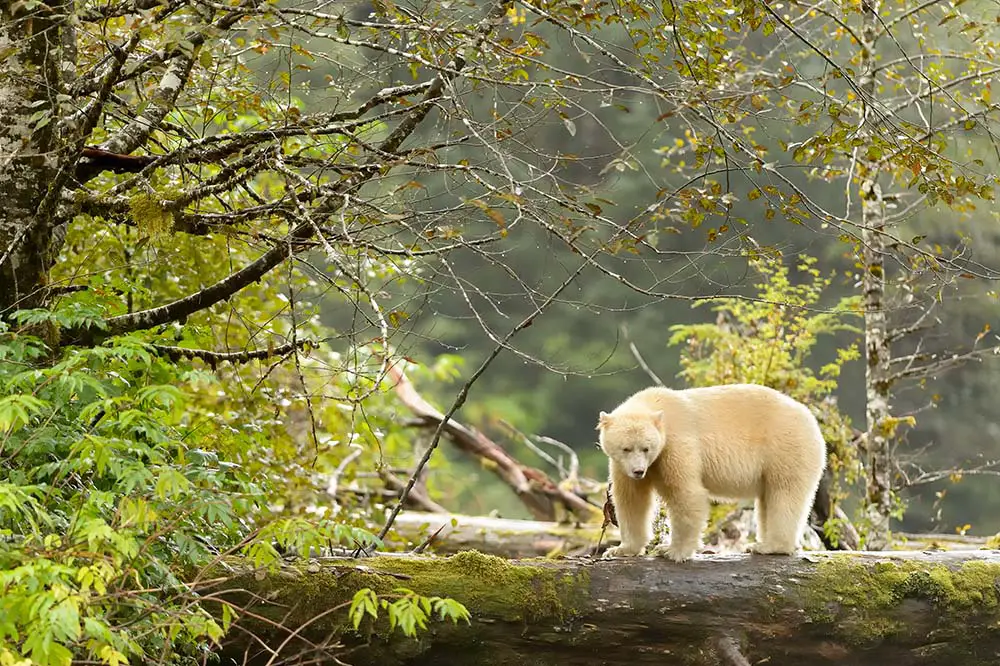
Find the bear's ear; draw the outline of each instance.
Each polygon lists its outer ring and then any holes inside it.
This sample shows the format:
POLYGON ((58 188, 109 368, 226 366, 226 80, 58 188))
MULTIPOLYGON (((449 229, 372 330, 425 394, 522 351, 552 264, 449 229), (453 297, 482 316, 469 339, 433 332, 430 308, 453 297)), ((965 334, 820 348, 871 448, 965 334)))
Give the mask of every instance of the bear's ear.
POLYGON ((661 429, 666 425, 665 412, 662 410, 658 410, 653 412, 653 421, 656 426, 661 429))
POLYGON ((603 411, 602 410, 599 414, 598 424, 595 429, 599 430, 609 424, 611 418, 609 414, 603 411))

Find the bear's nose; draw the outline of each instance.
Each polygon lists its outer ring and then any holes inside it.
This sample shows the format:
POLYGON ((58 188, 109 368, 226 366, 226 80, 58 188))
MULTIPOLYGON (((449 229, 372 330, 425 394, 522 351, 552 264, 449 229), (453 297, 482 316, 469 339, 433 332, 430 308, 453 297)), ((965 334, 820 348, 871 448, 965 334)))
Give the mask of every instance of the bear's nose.
POLYGON ((645 473, 645 469, 634 469, 632 473, 632 474, 635 478, 640 479, 644 477, 645 473))

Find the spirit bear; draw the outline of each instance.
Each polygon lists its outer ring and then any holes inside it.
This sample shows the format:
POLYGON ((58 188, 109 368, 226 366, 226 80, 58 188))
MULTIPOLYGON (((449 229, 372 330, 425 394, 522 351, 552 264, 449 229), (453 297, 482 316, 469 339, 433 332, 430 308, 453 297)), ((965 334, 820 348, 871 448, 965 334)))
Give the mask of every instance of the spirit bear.
POLYGON ((668 547, 658 546, 652 552, 678 562, 688 560, 700 546, 701 534, 709 518, 710 501, 754 499, 758 541, 749 550, 761 554, 794 554, 826 464, 825 444, 816 418, 805 405, 771 388, 748 383, 676 390, 656 386, 638 391, 609 413, 601 412, 598 425, 600 446, 608 457, 612 496, 620 529, 621 545, 608 549, 604 557, 642 555, 651 538, 655 492, 667 506, 671 540, 668 547))

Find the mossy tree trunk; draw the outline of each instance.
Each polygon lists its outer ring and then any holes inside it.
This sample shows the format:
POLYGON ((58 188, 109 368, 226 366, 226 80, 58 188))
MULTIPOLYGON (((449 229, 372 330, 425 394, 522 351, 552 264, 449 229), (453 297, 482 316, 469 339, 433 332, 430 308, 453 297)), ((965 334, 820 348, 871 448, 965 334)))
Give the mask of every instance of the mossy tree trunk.
POLYGON ((56 131, 61 111, 56 93, 63 90, 65 72, 73 70, 75 51, 63 47, 72 40, 73 22, 71 18, 73 3, 54 1, 33 9, 32 3, 1 3, 0 8, 0 46, 7 47, 0 70, 0 195, 4 203, 0 206, 0 317, 8 317, 13 310, 39 307, 45 295, 48 272, 62 245, 66 220, 58 212, 59 199, 53 186, 62 184, 66 177, 65 171, 60 171, 58 156, 63 149, 56 131))
POLYGON ((811 554, 807 557, 715 556, 677 565, 661 559, 510 561, 469 551, 443 559, 383 556, 361 560, 335 559, 292 565, 270 573, 239 570, 211 596, 247 609, 227 639, 223 663, 336 663, 334 656, 350 664, 506 665, 775 664, 786 666, 825 664, 880 665, 939 664, 953 666, 995 663, 1000 656, 998 593, 1000 589, 1000 552, 987 551, 811 554), (384 594, 403 586, 422 594, 448 596, 463 602, 472 613, 471 625, 434 621, 418 640, 388 635, 385 622, 363 624, 360 634, 349 627, 345 605, 364 586, 384 594))

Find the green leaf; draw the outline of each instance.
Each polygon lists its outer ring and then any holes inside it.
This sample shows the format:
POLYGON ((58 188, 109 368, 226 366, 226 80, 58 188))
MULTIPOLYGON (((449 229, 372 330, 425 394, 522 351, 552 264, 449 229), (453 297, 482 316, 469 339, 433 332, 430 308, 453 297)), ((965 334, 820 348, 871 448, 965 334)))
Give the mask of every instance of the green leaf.
POLYGON ((349 612, 349 617, 353 627, 357 630, 365 615, 369 615, 373 620, 377 618, 377 598, 374 592, 369 588, 362 588, 356 592, 353 597, 349 612))
POLYGON ((40 414, 45 408, 49 406, 47 402, 31 395, 23 394, 16 394, 0 399, 0 431, 16 431, 29 424, 32 418, 40 414))
POLYGON ((183 399, 184 395, 178 388, 172 385, 152 385, 139 390, 137 397, 139 403, 147 407, 160 405, 169 409, 172 406, 183 399))

